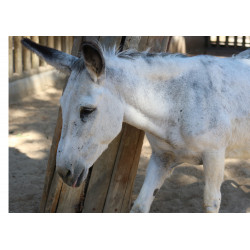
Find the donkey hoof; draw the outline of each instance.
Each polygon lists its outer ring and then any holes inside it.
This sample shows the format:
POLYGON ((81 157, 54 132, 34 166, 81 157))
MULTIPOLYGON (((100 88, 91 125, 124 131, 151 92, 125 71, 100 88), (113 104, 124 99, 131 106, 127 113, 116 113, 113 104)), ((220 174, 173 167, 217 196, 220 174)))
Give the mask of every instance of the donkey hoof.
POLYGON ((137 205, 133 205, 132 210, 131 208, 130 213, 144 213, 148 211, 144 211, 146 210, 141 207, 142 206, 137 205))
POLYGON ((204 205, 204 211, 207 213, 218 213, 219 211, 219 206, 213 205, 215 206, 208 206, 204 205))

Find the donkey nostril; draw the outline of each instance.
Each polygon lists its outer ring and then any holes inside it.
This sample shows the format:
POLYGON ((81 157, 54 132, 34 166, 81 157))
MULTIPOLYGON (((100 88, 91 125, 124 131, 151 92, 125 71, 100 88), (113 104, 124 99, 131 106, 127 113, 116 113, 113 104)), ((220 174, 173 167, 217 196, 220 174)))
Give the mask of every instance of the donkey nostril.
POLYGON ((62 168, 58 168, 57 173, 58 171, 59 176, 64 179, 65 179, 69 178, 72 174, 72 171, 68 169, 62 168))
POLYGON ((65 177, 67 178, 68 177, 71 175, 71 171, 69 169, 65 177))

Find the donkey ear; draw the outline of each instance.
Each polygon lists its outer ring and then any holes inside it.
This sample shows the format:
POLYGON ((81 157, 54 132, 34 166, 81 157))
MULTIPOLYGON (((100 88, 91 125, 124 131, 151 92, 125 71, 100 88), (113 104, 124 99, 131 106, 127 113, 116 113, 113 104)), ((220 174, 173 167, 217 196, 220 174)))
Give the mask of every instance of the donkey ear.
POLYGON ((92 79, 92 80, 96 82, 99 77, 104 73, 105 69, 105 61, 103 55, 103 53, 101 47, 97 44, 93 42, 84 42, 82 45, 82 51, 86 67, 92 79))
POLYGON ((62 72, 69 73, 71 73, 72 69, 72 66, 78 58, 74 56, 65 53, 48 47, 37 44, 30 40, 31 39, 23 38, 21 42, 25 47, 29 49, 43 59, 49 64, 53 66, 57 69, 62 72))

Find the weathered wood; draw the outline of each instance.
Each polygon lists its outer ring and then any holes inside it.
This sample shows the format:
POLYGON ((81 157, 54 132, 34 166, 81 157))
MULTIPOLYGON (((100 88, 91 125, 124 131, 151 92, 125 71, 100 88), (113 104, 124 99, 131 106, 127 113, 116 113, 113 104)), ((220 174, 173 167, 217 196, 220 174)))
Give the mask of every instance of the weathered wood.
MULTIPOLYGON (((58 179, 57 176, 54 176, 56 164, 56 155, 57 149, 61 134, 62 123, 62 119, 61 108, 59 108, 57 122, 53 138, 49 156, 45 178, 45 182, 44 186, 43 193, 40 205, 40 212, 45 212, 45 210, 50 213, 50 207, 49 209, 47 205, 47 209, 45 209, 47 204, 49 204, 53 203, 53 200, 56 200, 58 189, 62 188, 60 187, 56 188, 52 188, 51 185, 53 178, 57 178, 56 179, 55 183, 58 183, 58 179), (50 199, 48 201, 48 197, 49 195, 50 199)), ((58 186, 62 185, 61 181, 58 186)))
MULTIPOLYGON (((123 202, 121 207, 121 211, 122 213, 129 212, 131 208, 132 195, 134 184, 134 183, 138 169, 143 143, 145 132, 137 129, 136 133, 139 133, 137 144, 135 147, 134 157, 131 168, 130 173, 128 177, 128 181, 125 193, 123 198, 123 202)), ((133 129, 135 129, 134 126, 133 129)))
POLYGON ((85 184, 86 183, 82 183, 78 188, 74 188, 70 187, 63 183, 59 199, 58 200, 58 204, 56 212, 59 213, 73 213, 78 212, 79 203, 80 201, 80 197, 83 192, 83 191, 85 184))
POLYGON ((55 49, 56 49, 60 51, 62 50, 61 41, 61 37, 59 36, 55 36, 54 39, 54 43, 55 49))
POLYGON ((54 36, 49 36, 48 39, 48 47, 54 48, 54 36))
MULTIPOLYGON (((28 71, 31 70, 31 51, 24 46, 22 46, 23 48, 23 67, 24 71, 28 71)), ((28 36, 25 37, 30 39, 30 37, 28 36)))
POLYGON ((71 41, 71 37, 70 36, 66 36, 65 39, 65 46, 66 44, 65 52, 69 54, 70 54, 72 49, 71 45, 72 47, 71 41))
POLYGON ((123 45, 123 50, 131 49, 135 49, 138 50, 139 43, 141 39, 141 37, 139 36, 127 36, 125 40, 124 47, 123 45))
POLYGON ((113 48, 115 46, 117 48, 119 48, 121 41, 122 37, 120 36, 103 36, 105 37, 100 37, 99 39, 100 43, 104 46, 104 48, 108 49, 109 48, 113 48))
POLYGON ((129 210, 129 199, 128 194, 130 194, 132 188, 128 185, 133 183, 133 181, 136 174, 138 163, 139 162, 141 147, 138 151, 138 145, 142 146, 142 143, 138 141, 141 139, 141 131, 127 124, 124 124, 119 150, 117 155, 112 177, 103 212, 119 212, 123 211, 128 212, 129 210), (123 203, 125 197, 127 201, 123 203), (135 173, 133 177, 132 173, 135 173), (127 192, 127 198, 126 194, 127 192))
MULTIPOLYGON (((31 54, 32 60, 32 68, 38 68, 39 66, 39 57, 34 53, 31 54)), ((33 41, 36 43, 39 43, 39 37, 37 36, 32 36, 31 39, 33 41)))
POLYGON ((116 158, 120 143, 122 133, 120 133, 111 143, 106 151, 102 154, 94 165, 93 168, 85 199, 84 204, 83 212, 95 212, 99 213, 103 212, 103 210, 105 203, 110 183, 116 158))
MULTIPOLYGON (((39 39, 39 44, 44 45, 42 46, 47 46, 47 37, 45 36, 40 36, 39 39)), ((40 66, 44 66, 48 64, 44 61, 46 60, 39 59, 41 60, 39 62, 40 66)))
POLYGON ((14 39, 14 61, 15 69, 15 73, 20 74, 22 73, 23 64, 22 63, 22 48, 21 41, 22 37, 18 36, 15 36, 14 39))
POLYGON ((9 77, 12 77, 13 75, 13 37, 11 36, 10 35, 8 41, 9 39, 9 77))
POLYGON ((149 37, 147 36, 142 36, 139 43, 138 47, 140 51, 144 51, 148 49, 148 41, 149 37))

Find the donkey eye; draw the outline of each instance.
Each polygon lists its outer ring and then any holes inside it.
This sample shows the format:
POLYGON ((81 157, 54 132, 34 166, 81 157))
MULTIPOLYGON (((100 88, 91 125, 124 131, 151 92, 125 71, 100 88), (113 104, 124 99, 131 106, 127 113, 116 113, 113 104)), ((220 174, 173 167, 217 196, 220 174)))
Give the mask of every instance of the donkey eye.
POLYGON ((83 122, 84 120, 84 118, 91 114, 95 109, 96 108, 92 108, 82 107, 80 110, 80 118, 83 122))

